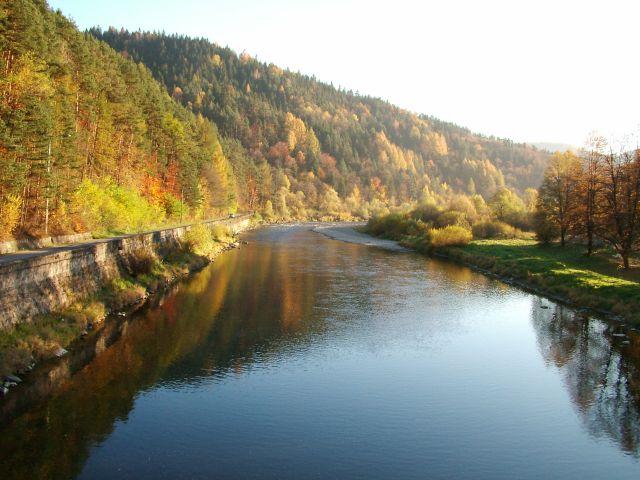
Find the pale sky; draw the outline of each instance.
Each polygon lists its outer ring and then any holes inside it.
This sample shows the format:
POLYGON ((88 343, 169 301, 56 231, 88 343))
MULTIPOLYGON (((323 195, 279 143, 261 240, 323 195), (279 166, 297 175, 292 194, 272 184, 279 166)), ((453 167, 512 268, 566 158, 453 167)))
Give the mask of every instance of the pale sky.
POLYGON ((247 52, 258 59, 310 75, 327 82, 384 99, 415 112, 429 114, 485 134, 532 142, 561 142, 581 146, 588 132, 595 130, 607 135, 622 135, 639 131, 640 108, 637 23, 640 16, 640 2, 633 1, 461 0, 420 1, 416 0, 325 0, 321 1, 285 0, 178 0, 50 0, 50 5, 73 19, 81 29, 97 26, 161 31, 205 37, 220 45, 247 52))

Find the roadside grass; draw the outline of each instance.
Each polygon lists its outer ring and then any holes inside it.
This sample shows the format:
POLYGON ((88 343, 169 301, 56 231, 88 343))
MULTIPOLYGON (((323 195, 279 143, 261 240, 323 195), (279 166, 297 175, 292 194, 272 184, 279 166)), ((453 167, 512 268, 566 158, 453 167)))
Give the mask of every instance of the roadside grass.
POLYGON ((618 261, 610 251, 603 249, 588 258, 583 247, 572 245, 561 247, 557 245, 542 245, 533 240, 525 239, 506 239, 502 240, 476 240, 463 247, 449 247, 438 251, 455 260, 483 268, 499 275, 521 280, 545 293, 559 296, 579 305, 617 314, 634 323, 640 323, 640 268, 636 265, 628 271, 621 269, 618 261))

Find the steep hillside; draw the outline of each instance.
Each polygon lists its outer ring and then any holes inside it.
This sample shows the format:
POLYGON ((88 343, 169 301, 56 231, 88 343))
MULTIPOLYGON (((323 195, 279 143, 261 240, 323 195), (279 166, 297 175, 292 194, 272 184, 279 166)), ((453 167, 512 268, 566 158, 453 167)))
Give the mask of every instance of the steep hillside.
POLYGON ((128 57, 146 64, 172 95, 191 110, 215 121, 224 136, 239 140, 254 158, 266 158, 270 164, 284 170, 292 180, 305 181, 309 171, 337 190, 341 197, 347 197, 356 186, 369 201, 376 196, 400 202, 416 199, 425 187, 438 191, 445 184, 461 192, 478 193, 488 197, 505 184, 521 191, 539 185, 547 155, 537 149, 503 140, 476 135, 463 128, 428 117, 415 115, 378 99, 356 95, 317 81, 313 78, 283 70, 274 65, 258 62, 246 54, 240 55, 202 39, 110 29, 106 31, 92 30, 92 34, 128 57))
POLYGON ((235 202, 235 186, 232 171, 222 151, 215 125, 201 117, 197 117, 172 100, 144 66, 133 63, 90 35, 77 31, 76 27, 59 13, 52 12, 43 0, 13 0, 0 2, 0 212, 0 237, 70 233, 74 231, 129 231, 197 216, 206 216, 225 210, 235 202))
POLYGON ((468 130, 424 116, 418 116, 377 99, 356 95, 235 53, 200 39, 112 30, 82 33, 59 12, 51 11, 44 0, 0 1, 0 238, 51 235, 85 231, 104 234, 139 230, 158 225, 226 214, 237 209, 261 212, 267 219, 361 218, 390 206, 412 202, 432 194, 444 199, 450 192, 479 193, 487 199, 505 185, 520 192, 539 183, 547 154, 526 146, 473 134, 468 130))

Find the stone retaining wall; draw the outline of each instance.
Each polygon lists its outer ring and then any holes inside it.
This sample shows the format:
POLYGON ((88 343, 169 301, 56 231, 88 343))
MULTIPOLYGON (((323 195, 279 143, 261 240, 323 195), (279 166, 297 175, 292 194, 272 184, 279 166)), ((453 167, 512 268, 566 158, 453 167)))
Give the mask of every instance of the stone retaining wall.
POLYGON ((20 250, 32 250, 66 244, 70 244, 89 240, 93 239, 90 233, 81 233, 77 234, 45 237, 37 239, 29 239, 0 242, 0 254, 5 254, 17 252, 20 250))
MULTIPOLYGON (((191 227, 190 225, 139 234, 130 235, 73 246, 55 252, 35 255, 26 258, 0 264, 0 329, 26 321, 36 315, 57 310, 69 305, 72 301, 95 292, 107 282, 119 276, 127 262, 127 254, 143 249, 151 249, 159 253, 178 246, 182 237, 191 227)), ((236 234, 250 227, 251 220, 249 215, 233 218, 204 222, 207 226, 224 225, 230 228, 236 234)))

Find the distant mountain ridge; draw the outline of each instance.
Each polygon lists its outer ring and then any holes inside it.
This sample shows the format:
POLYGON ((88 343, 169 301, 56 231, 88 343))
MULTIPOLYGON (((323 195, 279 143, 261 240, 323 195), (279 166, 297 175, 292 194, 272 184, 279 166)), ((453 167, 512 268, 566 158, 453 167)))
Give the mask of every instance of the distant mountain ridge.
POLYGON ((557 152, 561 152, 570 151, 574 152, 578 150, 575 146, 568 144, 563 143, 545 142, 534 142, 528 144, 537 148, 537 149, 552 153, 557 152))

